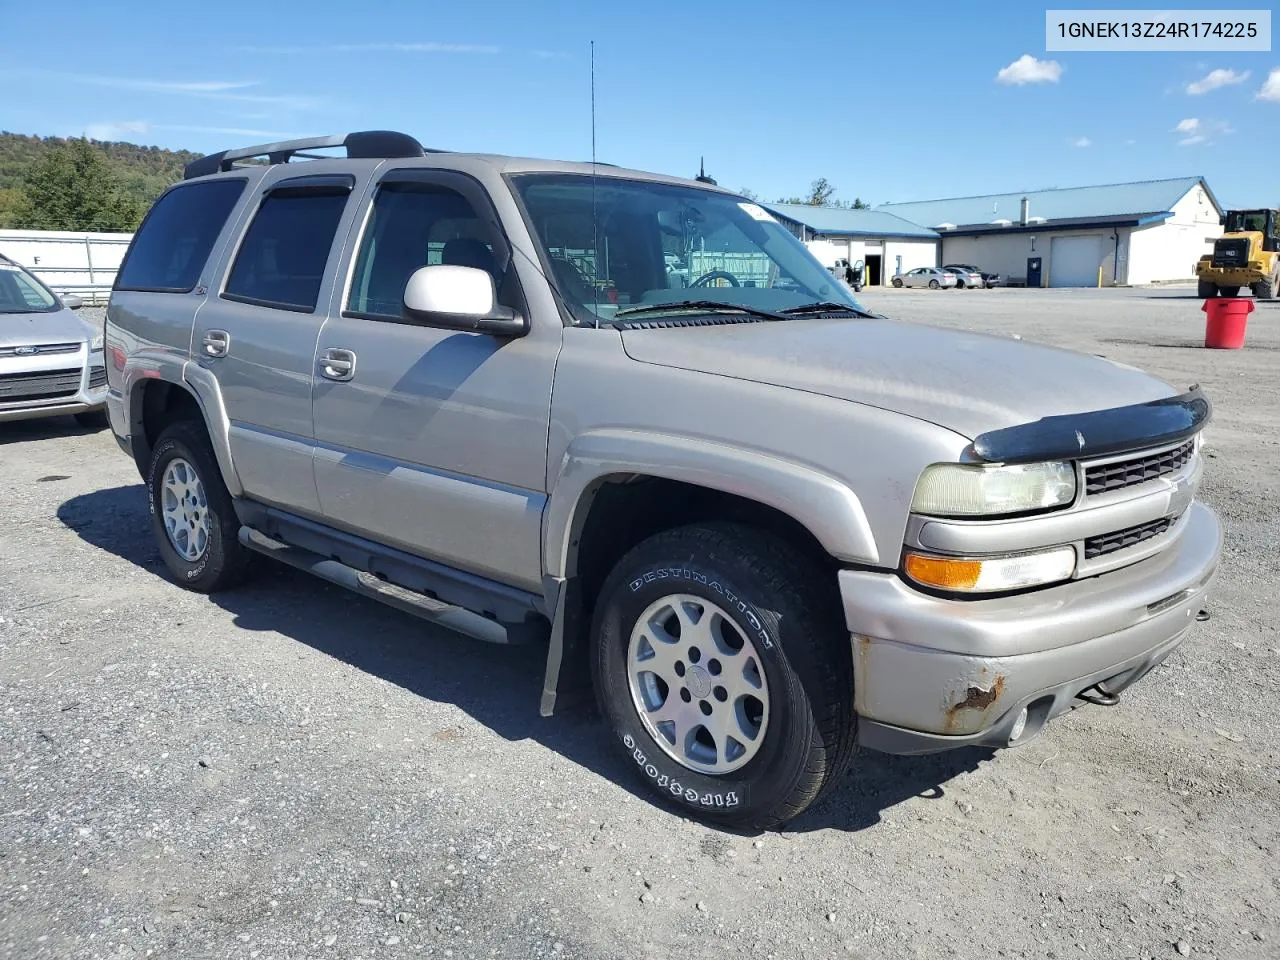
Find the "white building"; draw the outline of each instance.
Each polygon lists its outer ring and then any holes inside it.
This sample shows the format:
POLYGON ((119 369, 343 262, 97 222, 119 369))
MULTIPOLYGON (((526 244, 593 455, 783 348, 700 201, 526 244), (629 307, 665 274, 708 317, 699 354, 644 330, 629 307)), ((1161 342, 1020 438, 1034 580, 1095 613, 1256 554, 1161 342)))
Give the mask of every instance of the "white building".
POLYGON ((1073 287, 1120 284, 1135 285, 1194 278, 1194 264, 1222 232, 1222 209, 1202 177, 1184 178, 882 205, 874 212, 890 213, 934 232, 941 240, 941 264, 973 264, 985 272, 997 272, 1012 282, 1036 286, 1073 287))
POLYGON ((921 266, 938 266, 940 236, 937 232, 889 213, 877 210, 859 210, 791 204, 766 204, 767 209, 785 226, 804 242, 823 264, 830 267, 842 258, 855 265, 861 260, 865 265, 864 280, 868 286, 888 284, 893 276, 921 266))

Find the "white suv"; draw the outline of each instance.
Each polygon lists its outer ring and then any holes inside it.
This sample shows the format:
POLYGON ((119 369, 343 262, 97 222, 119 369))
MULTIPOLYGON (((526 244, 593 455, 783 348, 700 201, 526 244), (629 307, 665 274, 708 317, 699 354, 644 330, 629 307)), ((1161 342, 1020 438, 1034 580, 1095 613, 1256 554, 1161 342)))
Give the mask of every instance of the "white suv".
POLYGON ((0 255, 0 422, 60 415, 73 415, 82 426, 102 428, 106 425, 104 407, 107 390, 102 331, 74 313, 83 304, 79 298, 70 295, 60 298, 16 262, 0 255))

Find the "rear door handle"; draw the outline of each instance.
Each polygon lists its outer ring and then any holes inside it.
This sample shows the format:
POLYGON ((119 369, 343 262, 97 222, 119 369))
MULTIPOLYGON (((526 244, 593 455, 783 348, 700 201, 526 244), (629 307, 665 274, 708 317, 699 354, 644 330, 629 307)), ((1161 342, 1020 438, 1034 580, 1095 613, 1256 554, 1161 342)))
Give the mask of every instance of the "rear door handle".
POLYGON ((220 330, 209 330, 204 335, 202 342, 205 355, 212 358, 218 358, 227 356, 230 346, 231 338, 228 332, 220 330))
POLYGON ((349 349, 337 348, 326 348, 323 353, 320 363, 321 373, 325 378, 336 381, 348 381, 353 378, 356 364, 356 354, 349 349))

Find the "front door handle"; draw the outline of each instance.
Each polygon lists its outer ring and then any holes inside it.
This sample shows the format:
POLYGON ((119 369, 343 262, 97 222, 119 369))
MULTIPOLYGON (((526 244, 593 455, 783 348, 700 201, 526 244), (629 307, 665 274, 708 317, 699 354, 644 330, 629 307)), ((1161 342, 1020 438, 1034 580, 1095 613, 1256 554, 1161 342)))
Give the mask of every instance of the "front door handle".
POLYGON ((204 335, 202 342, 205 355, 212 358, 218 358, 227 356, 230 346, 231 338, 228 332, 220 330, 209 330, 204 335))
POLYGON ((320 363, 321 373, 325 378, 336 381, 348 381, 353 378, 356 364, 356 355, 353 351, 341 348, 328 348, 323 351, 320 363))

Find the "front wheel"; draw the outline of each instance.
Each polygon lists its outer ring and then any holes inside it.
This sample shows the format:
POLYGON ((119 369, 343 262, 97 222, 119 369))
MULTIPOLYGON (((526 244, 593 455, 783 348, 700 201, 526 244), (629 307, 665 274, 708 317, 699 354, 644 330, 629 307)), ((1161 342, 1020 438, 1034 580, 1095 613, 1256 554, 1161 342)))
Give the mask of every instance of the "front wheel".
POLYGON ((772 828, 798 815, 838 778, 853 754, 856 729, 850 647, 832 574, 782 540, 735 524, 707 524, 669 530, 641 543, 619 562, 600 591, 593 627, 593 680, 599 705, 623 750, 650 789, 695 816, 749 829, 772 828))
POLYGON ((181 585, 194 591, 208 593, 231 586, 243 579, 252 564, 252 554, 238 541, 239 524, 231 497, 224 484, 208 437, 201 423, 183 420, 166 427, 157 440, 148 474, 149 503, 154 536, 166 566, 181 585))
POLYGON ((893 287, 898 288, 903 287, 903 283, 902 279, 898 277, 894 277, 891 281, 893 287))
POLYGON ((936 290, 940 288, 940 284, 937 279, 930 280, 928 285, 930 289, 936 290))

